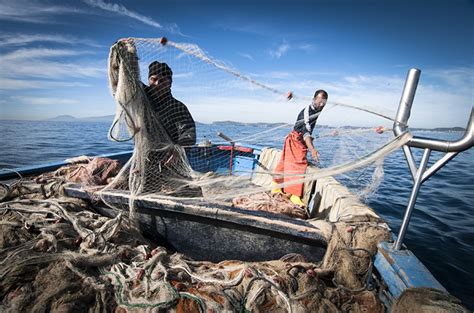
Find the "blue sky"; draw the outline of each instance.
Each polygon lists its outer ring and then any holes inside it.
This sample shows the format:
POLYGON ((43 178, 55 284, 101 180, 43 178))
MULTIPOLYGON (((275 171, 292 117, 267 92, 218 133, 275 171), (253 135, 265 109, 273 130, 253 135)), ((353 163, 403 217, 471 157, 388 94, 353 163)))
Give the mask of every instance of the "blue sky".
MULTIPOLYGON (((115 106, 107 85, 107 59, 109 48, 117 39, 129 37, 158 38, 164 36, 175 42, 196 44, 209 55, 249 77, 285 92, 291 90, 303 98, 311 97, 313 91, 322 87, 330 93, 330 101, 369 108, 391 116, 395 114, 408 68, 416 67, 423 70, 410 121, 411 127, 436 127, 465 126, 474 101, 474 2, 461 0, 447 1, 235 1, 123 1, 96 0, 76 1, 0 1, 0 119, 40 119, 66 114, 82 117, 114 114, 115 106)), ((197 121, 226 120, 292 122, 308 100, 281 102, 266 106, 276 100, 269 95, 266 99, 263 93, 250 91, 239 99, 225 99, 235 94, 217 91, 220 101, 219 114, 211 114, 212 107, 191 99, 186 102, 197 121)), ((332 125, 350 125, 367 126, 391 123, 337 106, 321 116, 320 123, 332 125)), ((179 98, 179 81, 175 81, 172 92, 179 98)))

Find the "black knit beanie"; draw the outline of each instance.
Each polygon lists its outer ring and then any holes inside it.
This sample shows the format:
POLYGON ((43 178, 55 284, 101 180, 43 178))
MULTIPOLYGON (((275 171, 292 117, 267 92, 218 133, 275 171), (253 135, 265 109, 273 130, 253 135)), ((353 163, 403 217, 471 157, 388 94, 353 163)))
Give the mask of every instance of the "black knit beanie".
POLYGON ((172 71, 170 67, 165 63, 161 63, 157 61, 153 61, 149 66, 149 72, 148 77, 155 75, 168 77, 172 77, 173 72, 172 71))

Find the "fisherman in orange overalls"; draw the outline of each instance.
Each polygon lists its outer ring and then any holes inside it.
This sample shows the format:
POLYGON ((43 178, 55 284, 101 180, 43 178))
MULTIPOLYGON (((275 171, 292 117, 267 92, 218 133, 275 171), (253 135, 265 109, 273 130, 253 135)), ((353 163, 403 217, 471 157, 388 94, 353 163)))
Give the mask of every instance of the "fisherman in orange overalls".
MULTIPOLYGON (((292 132, 286 137, 281 158, 275 169, 275 173, 272 184, 274 185, 291 182, 291 181, 301 179, 308 165, 307 154, 309 148, 312 158, 315 162, 319 162, 319 153, 314 147, 312 133, 314 129, 316 122, 326 103, 328 98, 328 93, 323 90, 316 90, 311 104, 304 108, 299 114, 292 132)), ((290 200, 295 204, 305 206, 301 199, 303 192, 303 182, 291 185, 285 186, 283 192, 280 187, 272 189, 272 193, 286 192, 285 193, 291 194, 290 200)))

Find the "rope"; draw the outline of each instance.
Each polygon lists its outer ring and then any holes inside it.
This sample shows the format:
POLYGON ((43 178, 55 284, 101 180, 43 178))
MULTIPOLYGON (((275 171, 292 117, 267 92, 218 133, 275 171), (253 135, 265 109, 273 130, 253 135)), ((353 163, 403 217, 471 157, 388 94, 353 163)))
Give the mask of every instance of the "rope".
POLYGON ((204 278, 198 276, 194 274, 188 269, 183 266, 177 265, 178 266, 173 266, 170 268, 175 269, 180 269, 184 271, 191 277, 199 281, 207 283, 219 284, 225 287, 234 286, 238 284, 242 281, 243 278, 245 273, 245 269, 242 269, 240 273, 237 276, 237 277, 230 281, 224 281, 216 279, 212 279, 204 278))
MULTIPOLYGON (((309 100, 310 102, 313 98, 306 97, 302 97, 295 95, 292 93, 285 92, 269 86, 239 72, 211 58, 202 50, 197 45, 191 44, 177 43, 169 40, 162 38, 136 38, 133 40, 141 40, 147 42, 151 42, 155 44, 169 45, 189 55, 191 55, 233 76, 266 90, 290 100, 291 98, 309 100)), ((394 118, 387 116, 372 109, 355 106, 338 102, 328 102, 328 104, 350 108, 370 113, 391 121, 396 121, 394 118)))
POLYGON ((167 283, 165 286, 172 292, 173 296, 171 299, 161 302, 153 303, 130 303, 129 301, 125 300, 123 296, 124 286, 121 281, 119 276, 113 272, 106 272, 106 274, 113 276, 118 286, 118 290, 116 291, 115 295, 119 305, 124 306, 130 308, 153 308, 160 307, 169 308, 180 296, 178 292, 171 285, 167 283))
POLYGON ((274 283, 268 279, 264 277, 253 277, 249 282, 245 290, 241 305, 241 312, 246 312, 246 303, 248 294, 253 283, 257 281, 262 280, 264 281, 276 289, 278 293, 282 298, 285 302, 287 306, 287 311, 291 313, 292 312, 292 308, 291 306, 288 298, 282 290, 274 283))
MULTIPOLYGON (((308 174, 302 174, 302 178, 293 180, 290 182, 282 183, 272 187, 274 188, 283 188, 292 185, 316 180, 323 177, 334 176, 370 165, 378 159, 383 158, 387 155, 397 150, 412 138, 409 133, 404 133, 394 138, 376 150, 369 153, 354 161, 331 167, 321 169, 316 172, 308 174)), ((231 198, 235 198, 247 195, 250 193, 259 193, 267 191, 268 187, 255 187, 251 190, 246 190, 239 192, 234 191, 231 198)), ((231 195, 227 194, 221 194, 216 196, 215 199, 228 199, 231 195)), ((215 179, 211 178, 205 184, 211 184, 210 180, 219 180, 224 178, 219 178, 215 179)), ((261 171, 272 176, 273 173, 269 171, 261 171)), ((291 174, 293 176, 299 176, 291 174)), ((201 182, 197 182, 199 185, 201 182)))

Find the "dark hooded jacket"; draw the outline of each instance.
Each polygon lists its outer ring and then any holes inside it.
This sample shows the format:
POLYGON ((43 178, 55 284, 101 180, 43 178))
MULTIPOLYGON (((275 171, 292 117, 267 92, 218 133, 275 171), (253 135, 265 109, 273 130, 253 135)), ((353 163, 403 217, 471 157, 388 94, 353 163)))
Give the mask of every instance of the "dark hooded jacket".
POLYGON ((187 107, 181 102, 175 99, 170 92, 162 95, 156 95, 152 92, 152 88, 146 85, 144 89, 152 105, 152 109, 159 119, 159 120, 168 134, 173 143, 183 146, 190 146, 196 144, 196 130, 195 123, 187 107))
MULTIPOLYGON (((156 94, 153 89, 153 87, 145 86, 144 89, 152 105, 152 109, 167 132, 173 143, 183 146, 190 146, 196 144, 196 132, 195 123, 187 107, 181 102, 177 100, 172 96, 171 91, 160 94, 156 94)), ((148 77, 154 75, 161 76, 165 76, 172 80, 173 73, 170 67, 166 63, 162 63, 154 60, 149 66, 149 72, 148 77)))

